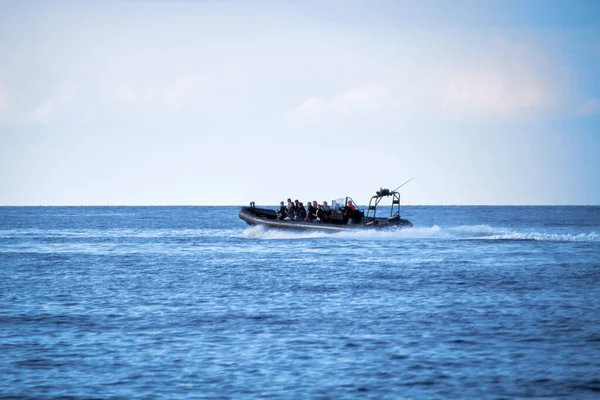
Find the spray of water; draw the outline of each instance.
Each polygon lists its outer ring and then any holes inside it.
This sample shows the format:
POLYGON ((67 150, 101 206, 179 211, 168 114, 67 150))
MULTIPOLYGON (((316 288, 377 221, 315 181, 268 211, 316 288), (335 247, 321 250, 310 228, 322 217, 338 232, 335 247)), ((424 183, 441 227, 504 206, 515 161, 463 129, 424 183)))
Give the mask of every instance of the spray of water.
POLYGON ((303 239, 318 238, 368 240, 397 240, 402 239, 406 240, 417 239, 458 240, 514 240, 547 241, 590 242, 600 242, 600 235, 595 232, 570 234, 566 233, 551 233, 516 231, 505 230, 484 225, 462 226, 442 228, 435 225, 431 227, 419 227, 407 229, 389 230, 350 230, 334 233, 328 233, 312 231, 293 231, 270 229, 259 226, 247 228, 243 233, 243 237, 249 239, 276 240, 303 239))

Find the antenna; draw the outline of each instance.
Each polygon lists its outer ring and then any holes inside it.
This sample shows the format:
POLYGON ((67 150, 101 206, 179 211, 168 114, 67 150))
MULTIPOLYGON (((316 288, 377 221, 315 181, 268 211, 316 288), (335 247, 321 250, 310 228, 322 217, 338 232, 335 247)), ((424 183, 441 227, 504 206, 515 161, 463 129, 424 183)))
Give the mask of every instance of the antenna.
POLYGON ((414 177, 411 177, 410 179, 399 186, 395 189, 394 188, 394 192, 396 191, 414 179, 414 177))

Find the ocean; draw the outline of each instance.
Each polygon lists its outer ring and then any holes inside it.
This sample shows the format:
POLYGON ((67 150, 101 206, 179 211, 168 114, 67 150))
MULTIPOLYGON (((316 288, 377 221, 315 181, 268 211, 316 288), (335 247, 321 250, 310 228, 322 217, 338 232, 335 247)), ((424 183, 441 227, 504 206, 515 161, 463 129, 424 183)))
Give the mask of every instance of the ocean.
POLYGON ((408 399, 600 398, 600 206, 405 206, 401 216, 414 222, 414 228, 403 230, 342 232, 334 234, 281 232, 249 227, 237 217, 237 207, 0 207, 0 398, 173 398, 408 399))

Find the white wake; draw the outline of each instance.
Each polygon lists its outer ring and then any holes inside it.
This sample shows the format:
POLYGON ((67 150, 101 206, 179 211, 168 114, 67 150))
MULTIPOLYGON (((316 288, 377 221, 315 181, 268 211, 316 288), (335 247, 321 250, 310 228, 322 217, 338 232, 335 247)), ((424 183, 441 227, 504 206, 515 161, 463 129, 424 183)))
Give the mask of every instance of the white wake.
POLYGON ((354 239, 358 240, 365 239, 389 240, 406 239, 470 240, 509 240, 585 242, 600 242, 600 235, 595 232, 585 233, 530 232, 497 228, 486 225, 472 225, 442 228, 436 225, 430 227, 416 227, 405 229, 363 230, 350 230, 332 233, 313 231, 295 231, 271 229, 260 226, 251 227, 243 230, 243 237, 249 239, 277 240, 323 238, 338 239, 354 239))

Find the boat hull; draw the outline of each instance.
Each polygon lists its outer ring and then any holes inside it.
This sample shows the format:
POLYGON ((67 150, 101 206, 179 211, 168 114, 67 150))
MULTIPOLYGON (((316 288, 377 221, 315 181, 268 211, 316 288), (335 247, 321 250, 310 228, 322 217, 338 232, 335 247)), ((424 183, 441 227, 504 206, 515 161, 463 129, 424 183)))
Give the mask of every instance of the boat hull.
POLYGON ((239 218, 245 221, 248 225, 255 226, 264 226, 268 228, 298 230, 314 230, 326 232, 334 232, 361 229, 408 228, 414 226, 410 221, 403 219, 394 219, 393 221, 383 218, 378 218, 374 220, 364 221, 357 223, 346 224, 338 223, 325 223, 304 221, 278 220, 277 214, 274 210, 252 207, 241 207, 238 212, 239 218))

